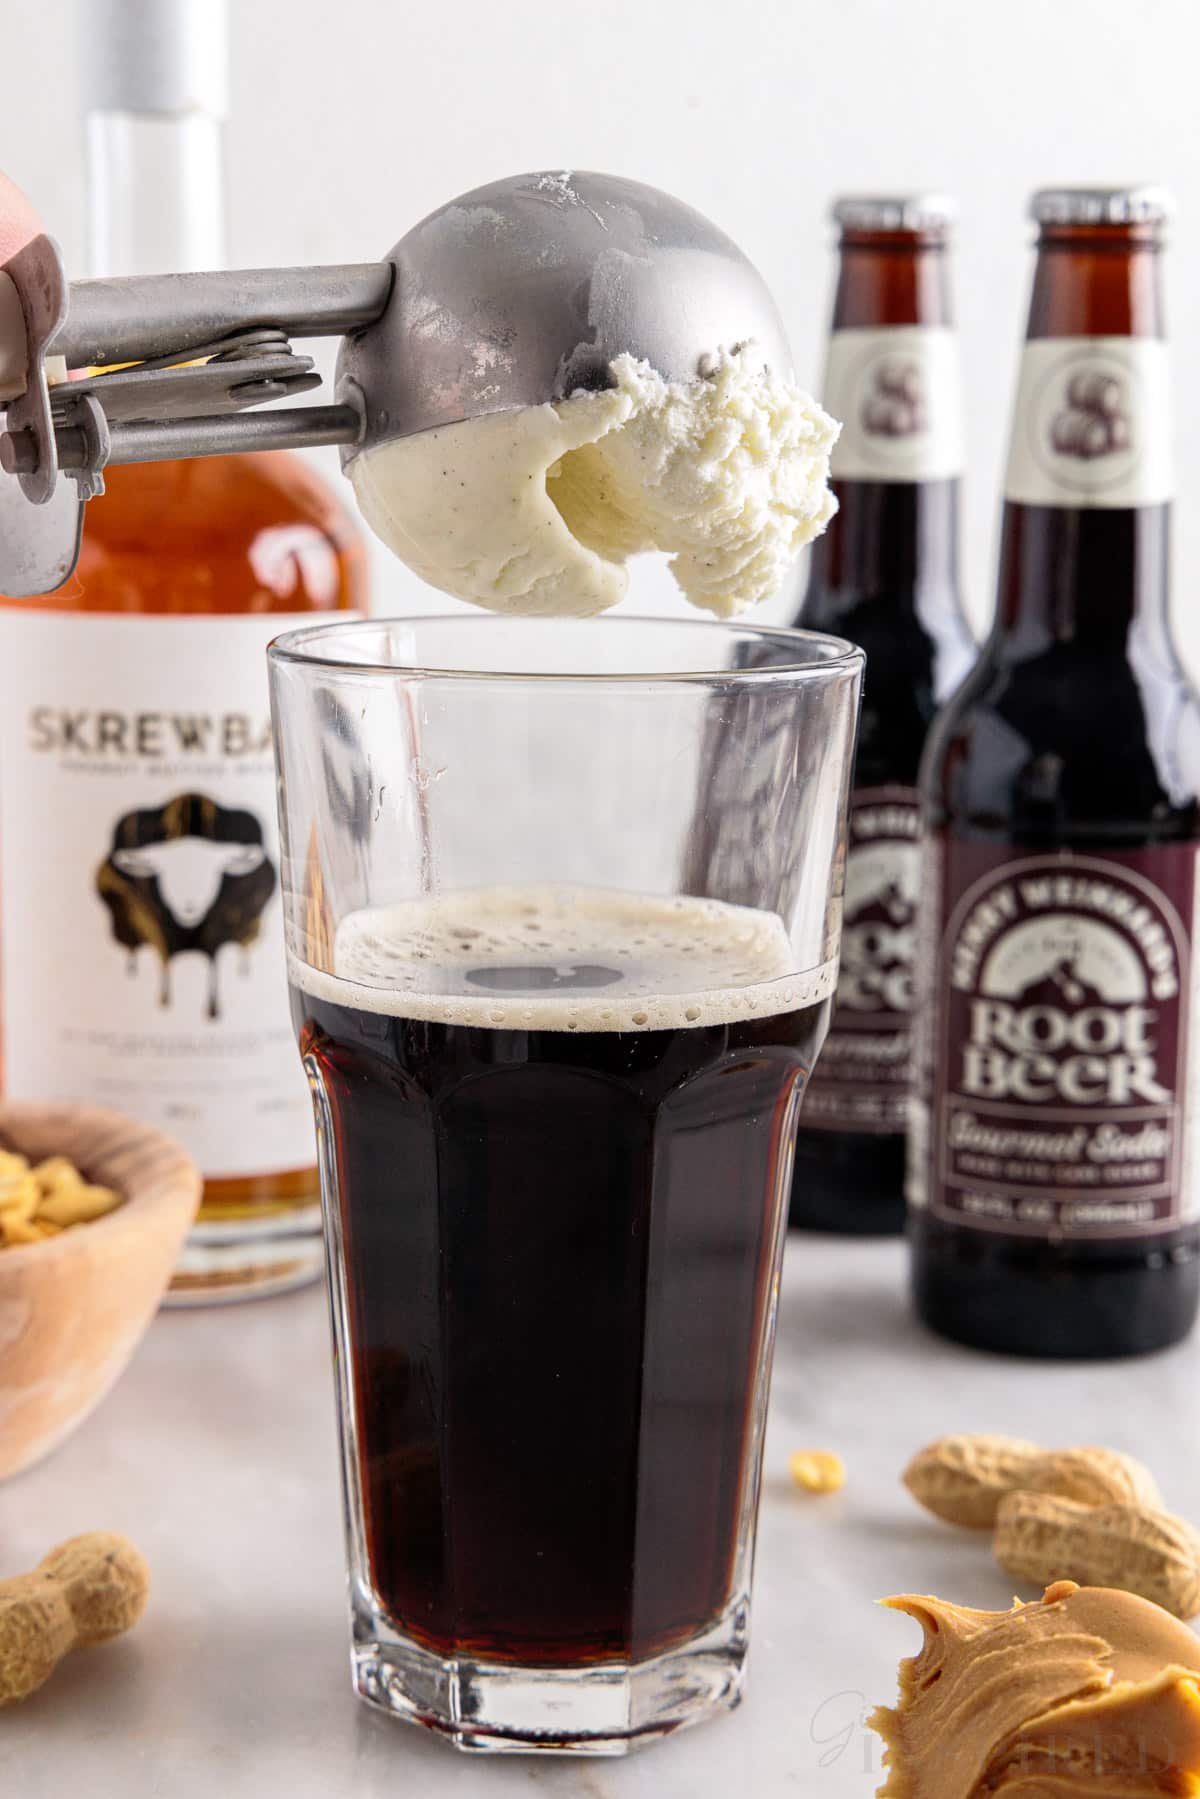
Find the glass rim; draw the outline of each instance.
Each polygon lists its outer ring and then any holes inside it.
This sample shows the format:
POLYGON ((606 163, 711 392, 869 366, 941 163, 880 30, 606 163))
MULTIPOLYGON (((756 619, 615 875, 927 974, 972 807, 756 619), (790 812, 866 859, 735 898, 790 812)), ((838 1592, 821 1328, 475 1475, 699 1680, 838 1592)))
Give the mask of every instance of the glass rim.
POLYGON ((748 624, 737 619, 683 618, 637 614, 614 618, 604 613, 587 618, 512 615, 481 610, 477 615, 431 613, 369 616, 300 627, 277 635, 266 647, 270 662, 353 677, 403 676, 416 679, 496 683, 648 684, 706 682, 817 681, 863 668, 866 653, 851 641, 829 633, 788 626, 748 624), (577 626, 607 629, 655 627, 677 634, 703 631, 708 637, 737 635, 777 646, 795 645, 796 658, 753 668, 721 668, 702 665, 684 670, 474 669, 389 658, 366 661, 350 656, 321 654, 308 647, 314 640, 335 638, 340 642, 393 625, 408 628, 435 626, 456 631, 485 631, 496 627, 577 626))

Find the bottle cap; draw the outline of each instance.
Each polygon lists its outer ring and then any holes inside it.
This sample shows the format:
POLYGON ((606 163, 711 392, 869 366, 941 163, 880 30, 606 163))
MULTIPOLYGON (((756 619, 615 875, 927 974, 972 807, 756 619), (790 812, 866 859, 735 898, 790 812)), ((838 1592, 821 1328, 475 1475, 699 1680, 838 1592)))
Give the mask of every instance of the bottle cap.
POLYGON ((938 192, 918 192, 906 194, 878 195, 845 195, 836 199, 831 208, 831 216, 834 222, 844 229, 867 231, 918 231, 945 229, 953 224, 957 215, 957 205, 949 195, 938 192))
POLYGON ((223 118, 228 110, 228 0, 77 0, 84 104, 89 110, 174 115, 201 112, 223 118))
POLYGON ((1063 187, 1038 189, 1031 198, 1029 209, 1031 218, 1039 224, 1125 225, 1164 222, 1174 214, 1174 204, 1171 194, 1163 187, 1149 183, 1115 187, 1063 187))

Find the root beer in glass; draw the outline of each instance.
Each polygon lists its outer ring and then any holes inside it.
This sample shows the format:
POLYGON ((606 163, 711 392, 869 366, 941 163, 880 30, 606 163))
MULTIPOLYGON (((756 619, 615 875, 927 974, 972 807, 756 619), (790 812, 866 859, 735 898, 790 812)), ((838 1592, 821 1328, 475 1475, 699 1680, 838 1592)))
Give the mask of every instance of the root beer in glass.
POLYGON ((1168 633, 1168 543, 1173 484, 1160 264, 1167 207, 1160 189, 1048 190, 1034 196, 1038 254, 1006 479, 997 622, 977 668, 935 726, 921 784, 926 813, 922 1039, 910 1176, 915 1295, 921 1317, 948 1336, 983 1348, 1047 1356, 1115 1356, 1154 1349, 1181 1339, 1195 1318, 1200 1277, 1193 1090, 1200 1075, 1200 1014, 1195 993, 1200 714, 1168 633))
POLYGON ((966 673, 975 654, 961 605, 958 570, 958 518, 963 449, 959 363, 948 268, 953 206, 943 195, 844 197, 832 209, 840 237, 839 269, 823 400, 843 427, 830 464, 839 509, 811 553, 810 576, 798 623, 847 636, 866 650, 867 668, 849 834, 841 973, 832 1027, 805 1103, 798 1139, 791 1216, 793 1226, 853 1233, 895 1233, 903 1229, 906 1110, 912 1071, 912 981, 918 893, 918 764, 935 710, 966 673))
POLYGON ((339 1376, 356 1681, 363 1698, 470 1747, 623 1750, 735 1703, 742 1687, 766 1391, 797 1107, 824 1034, 836 975, 838 886, 862 656, 839 640, 733 625, 458 619, 395 621, 288 634, 271 649, 292 1008, 318 1119, 339 1376), (740 779, 766 842, 752 895, 690 885, 714 753, 724 793, 740 779))

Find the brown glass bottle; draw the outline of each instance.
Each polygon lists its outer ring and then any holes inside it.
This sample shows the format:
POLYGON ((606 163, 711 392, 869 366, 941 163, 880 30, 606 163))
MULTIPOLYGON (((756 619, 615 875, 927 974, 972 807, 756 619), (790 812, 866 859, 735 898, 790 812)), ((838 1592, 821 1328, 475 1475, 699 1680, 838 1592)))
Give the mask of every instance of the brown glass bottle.
POLYGON ((1049 190, 1034 197, 1038 255, 1006 480, 996 626, 975 670, 934 727, 920 785, 925 811, 920 1069, 909 1184, 915 1301, 922 1319, 947 1336, 982 1348, 1041 1356, 1103 1357, 1155 1350, 1184 1336, 1195 1318, 1200 1271, 1185 1093, 1197 1052, 1191 945, 1200 823, 1200 712, 1171 643, 1167 622, 1170 448, 1160 263, 1166 204, 1159 190, 1049 190))
POLYGON ((840 233, 840 260, 823 404, 844 424, 831 466, 839 510, 813 549, 808 584, 797 623, 848 637, 867 651, 867 668, 851 816, 841 978, 831 1029, 803 1105, 790 1218, 791 1226, 851 1233, 898 1233, 903 1229, 906 1104, 911 1062, 910 1015, 917 870, 917 771, 935 709, 968 671, 974 651, 960 599, 958 568, 959 477, 962 461, 961 403, 948 267, 952 210, 946 199, 926 196, 839 200, 832 211, 840 233))

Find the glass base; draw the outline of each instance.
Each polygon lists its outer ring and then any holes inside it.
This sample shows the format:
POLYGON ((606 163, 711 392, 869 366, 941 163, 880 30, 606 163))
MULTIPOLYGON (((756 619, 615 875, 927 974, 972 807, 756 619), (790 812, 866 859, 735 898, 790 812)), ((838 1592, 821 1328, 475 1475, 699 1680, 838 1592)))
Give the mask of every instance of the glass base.
POLYGON ((169 1307, 193 1307, 255 1299, 283 1293, 316 1281, 324 1274, 324 1253, 320 1207, 316 1203, 259 1219, 222 1222, 202 1220, 191 1228, 179 1257, 163 1304, 169 1307))
POLYGON ((426 1727, 466 1752, 548 1753, 617 1756, 737 1706, 742 1695, 749 1630, 749 1603, 741 1597, 706 1631, 675 1648, 645 1661, 592 1663, 572 1668, 507 1665, 463 1656, 445 1658, 399 1635, 364 1607, 355 1614, 352 1660, 355 1687, 363 1699, 389 1716, 426 1727))

